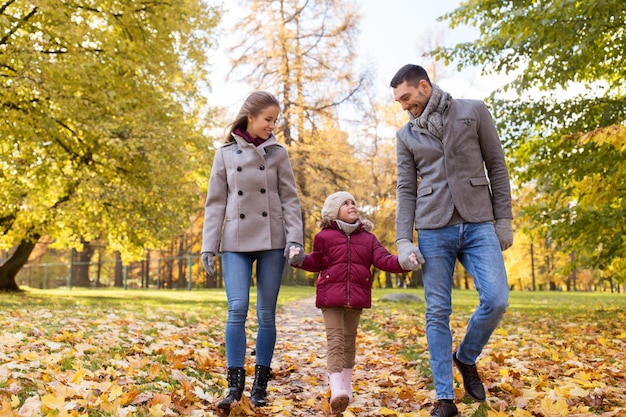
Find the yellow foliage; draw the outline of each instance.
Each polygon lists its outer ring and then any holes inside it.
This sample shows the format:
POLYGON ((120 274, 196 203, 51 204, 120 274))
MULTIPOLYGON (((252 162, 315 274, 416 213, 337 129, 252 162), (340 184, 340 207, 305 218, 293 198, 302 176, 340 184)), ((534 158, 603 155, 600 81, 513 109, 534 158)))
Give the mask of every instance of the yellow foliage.
POLYGON ((587 133, 580 135, 580 139, 581 143, 594 142, 600 145, 604 145, 607 144, 612 146, 621 151, 626 151, 626 125, 613 125, 606 127, 597 129, 587 133))
POLYGON ((51 409, 61 410, 65 404, 65 398, 61 396, 54 394, 47 394, 41 397, 42 405, 51 409))
POLYGON ((569 415, 569 408, 565 400, 561 399, 554 401, 547 397, 545 397, 541 402, 542 411, 546 417, 565 417, 569 415))

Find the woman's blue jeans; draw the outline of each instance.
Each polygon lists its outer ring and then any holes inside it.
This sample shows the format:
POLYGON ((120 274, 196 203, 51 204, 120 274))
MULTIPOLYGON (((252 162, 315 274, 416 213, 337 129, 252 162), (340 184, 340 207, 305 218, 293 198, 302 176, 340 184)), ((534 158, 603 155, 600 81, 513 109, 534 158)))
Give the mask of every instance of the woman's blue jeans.
POLYGON ((228 303, 228 316, 226 326, 226 351, 228 367, 244 367, 246 347, 246 321, 249 305, 249 299, 253 264, 256 260, 256 281, 257 295, 256 310, 258 322, 258 327, 256 341, 256 364, 270 367, 276 340, 276 325, 275 321, 277 300, 282 278, 285 261, 284 253, 282 249, 243 253, 235 252, 223 252, 222 257, 224 276, 224 282, 228 303))
POLYGON ((501 248, 492 222, 472 224, 458 224, 438 229, 418 230, 418 244, 425 261, 422 267, 426 303, 426 331, 431 367, 437 399, 454 399, 452 359, 452 335, 449 322, 452 310, 451 301, 451 292, 455 263, 457 258, 472 277, 479 296, 479 305, 472 315, 467 326, 465 335, 457 349, 457 358, 463 363, 474 364, 502 317, 508 305, 509 288, 501 248))

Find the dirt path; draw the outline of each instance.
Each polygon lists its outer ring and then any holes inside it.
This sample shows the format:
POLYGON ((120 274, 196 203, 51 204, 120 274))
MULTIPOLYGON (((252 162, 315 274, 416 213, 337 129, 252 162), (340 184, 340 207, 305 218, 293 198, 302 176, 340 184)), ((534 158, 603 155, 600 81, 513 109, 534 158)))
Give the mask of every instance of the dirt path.
MULTIPOLYGON (((315 297, 310 297, 291 304, 280 310, 277 317, 278 338, 272 368, 275 377, 268 388, 268 398, 271 402, 271 406, 264 410, 268 415, 301 417, 308 416, 328 416, 328 400, 329 392, 326 365, 326 338, 321 311, 315 307, 315 297)), ((406 370, 402 369, 401 376, 393 377, 394 368, 403 368, 402 364, 379 350, 379 346, 370 345, 371 336, 359 329, 359 337, 357 341, 357 363, 353 376, 354 399, 342 417, 385 415, 381 411, 389 401, 389 397, 398 397, 394 390, 393 381, 403 382, 406 370), (383 366, 388 372, 382 374, 374 370, 380 367, 380 360, 388 362, 383 366)), ((424 410, 418 411, 421 407, 417 405, 411 409, 416 412, 402 415, 418 416, 426 415, 424 410)), ((370 310, 365 310, 364 315, 370 314, 370 310)))
MULTIPOLYGON (((274 398, 273 402, 283 403, 279 396, 286 396, 285 400, 289 401, 294 407, 285 415, 300 416, 317 416, 324 415, 324 408, 328 387, 326 375, 326 339, 321 311, 315 307, 315 297, 310 297, 293 303, 280 310, 277 317, 277 342, 273 362, 274 374, 276 378, 273 382, 280 386, 276 391, 270 390, 270 396, 274 398)), ((280 408, 286 412, 290 404, 284 404, 280 408)))

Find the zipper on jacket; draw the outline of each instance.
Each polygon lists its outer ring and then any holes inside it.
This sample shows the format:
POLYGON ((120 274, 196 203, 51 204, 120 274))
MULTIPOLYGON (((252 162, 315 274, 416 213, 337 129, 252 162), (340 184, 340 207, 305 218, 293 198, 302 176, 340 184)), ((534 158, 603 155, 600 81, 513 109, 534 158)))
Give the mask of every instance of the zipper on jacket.
POLYGON ((350 286, 351 278, 350 280, 351 274, 351 243, 350 234, 346 234, 347 240, 347 250, 348 248, 347 255, 348 259, 347 266, 347 286, 346 284, 347 292, 347 303, 349 307, 351 305, 350 298, 350 286))

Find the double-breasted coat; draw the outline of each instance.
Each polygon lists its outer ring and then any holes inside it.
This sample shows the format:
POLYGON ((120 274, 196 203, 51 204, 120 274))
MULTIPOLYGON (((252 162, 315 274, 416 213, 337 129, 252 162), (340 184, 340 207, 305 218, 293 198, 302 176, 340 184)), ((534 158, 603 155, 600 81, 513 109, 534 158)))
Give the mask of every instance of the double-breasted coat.
POLYGON ((202 252, 212 252, 216 254, 220 251, 251 252, 285 248, 288 241, 303 245, 303 230, 300 204, 292 168, 286 148, 279 144, 273 134, 258 147, 233 133, 234 142, 229 142, 218 149, 213 162, 206 201, 203 231, 202 252))

